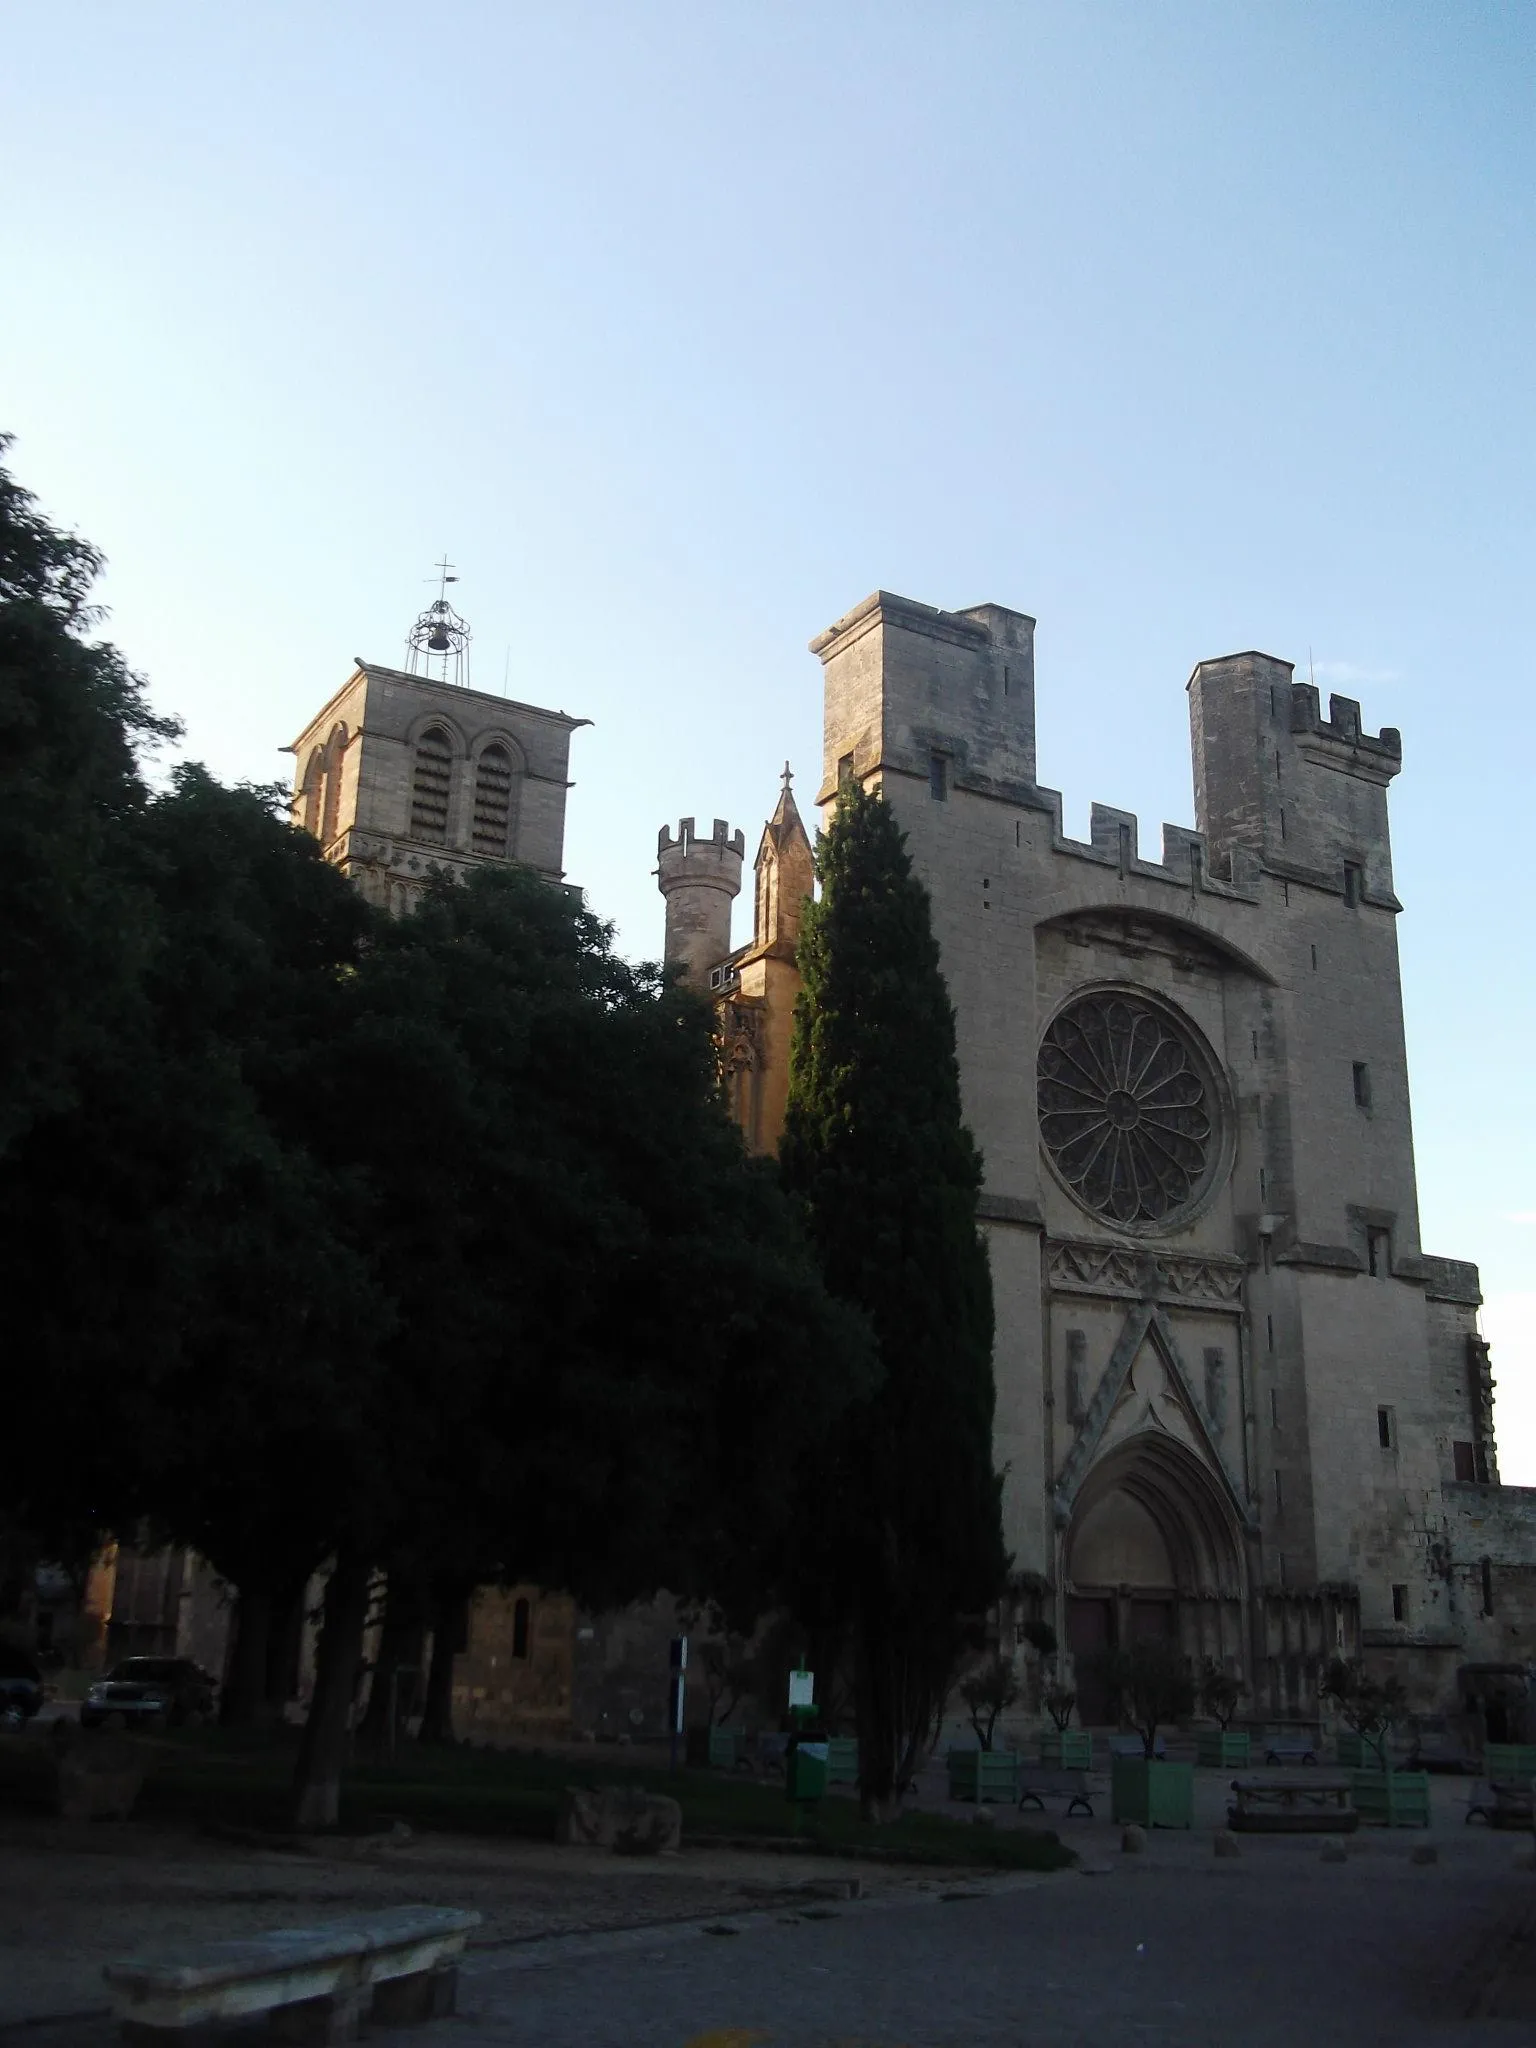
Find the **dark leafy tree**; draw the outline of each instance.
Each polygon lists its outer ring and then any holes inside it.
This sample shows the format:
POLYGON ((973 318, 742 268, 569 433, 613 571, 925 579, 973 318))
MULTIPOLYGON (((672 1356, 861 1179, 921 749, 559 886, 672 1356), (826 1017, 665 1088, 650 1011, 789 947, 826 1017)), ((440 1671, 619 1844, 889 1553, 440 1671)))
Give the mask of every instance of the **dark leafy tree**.
POLYGON ((1017 1678, 1010 1661, 995 1651, 961 1681, 959 1689, 980 1748, 985 1751, 991 1751, 997 1722, 1001 1714, 1015 1703, 1019 1695, 1017 1678))
MULTIPOLYGON (((388 1299, 390 1330, 378 1348, 379 1385, 363 1426, 329 1476, 342 1524, 323 1633, 342 1648, 322 1659, 300 1778, 300 1813, 311 1821, 333 1814, 367 1580, 373 1567, 405 1553, 440 1600, 436 1638, 446 1644, 450 1609, 476 1583, 532 1579, 604 1606, 667 1588, 717 1600, 727 1614, 755 1613, 793 1529, 800 1461, 869 1372, 863 1321, 829 1300, 771 1167, 748 1160, 718 1098, 707 1010, 658 974, 620 961, 605 929, 568 894, 516 869, 437 884, 414 913, 377 931, 345 990, 345 1015, 308 1068, 309 1139, 325 1168, 356 1183, 348 1230, 388 1299)), ((428 1722, 446 1733, 445 1661, 433 1656, 428 1722)))
POLYGON ((1325 1668, 1320 1683, 1321 1696, 1335 1707, 1350 1729, 1360 1737, 1385 1768, 1388 1760, 1388 1747, 1392 1729, 1408 1713, 1408 1693, 1402 1680, 1394 1675, 1382 1677, 1369 1671, 1362 1660, 1333 1658, 1325 1668))
POLYGON ((78 1099, 77 1069, 114 1036, 146 942, 146 906, 123 859, 125 834, 147 802, 138 757, 177 730, 150 710, 142 684, 114 649, 89 637, 99 618, 87 601, 102 559, 91 546, 53 526, 0 463, 0 867, 7 879, 0 905, 0 1158, 35 1120, 78 1099))
POLYGON ((1119 1711, 1142 1739, 1146 1758, 1154 1758, 1159 1728, 1185 1720, 1194 1709, 1198 1687, 1189 1659, 1177 1643, 1168 1638, 1150 1638, 1098 1653, 1091 1663, 1117 1702, 1119 1711))
POLYGON ((912 874, 902 835, 884 798, 847 788, 817 854, 822 897, 805 911, 798 954, 803 980, 793 1043, 789 1105, 780 1158, 785 1182, 801 1201, 830 1292, 863 1312, 875 1332, 882 1376, 879 1389, 846 1417, 827 1459, 815 1466, 814 1570, 801 1579, 795 1603, 807 1625, 841 1624, 852 1640, 863 1803, 872 1816, 889 1814, 942 1710, 960 1654, 1005 1580, 999 1478, 992 1466, 992 1300, 987 1257, 975 1223, 982 1162, 961 1115, 954 1023, 924 889, 912 874))

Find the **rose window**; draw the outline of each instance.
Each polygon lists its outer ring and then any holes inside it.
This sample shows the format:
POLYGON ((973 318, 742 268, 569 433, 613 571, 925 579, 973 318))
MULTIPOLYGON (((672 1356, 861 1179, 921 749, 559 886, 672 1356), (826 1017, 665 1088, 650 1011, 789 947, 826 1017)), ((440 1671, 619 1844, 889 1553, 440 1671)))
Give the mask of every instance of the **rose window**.
POLYGON ((1096 993, 1079 998, 1056 1017, 1045 1034, 1037 1064, 1041 1139, 1057 1171, 1084 1206, 1118 1224, 1134 1227, 1160 1222, 1187 1206, 1204 1186, 1215 1155, 1216 1113, 1206 1069, 1192 1041, 1162 1009, 1123 993, 1096 993))

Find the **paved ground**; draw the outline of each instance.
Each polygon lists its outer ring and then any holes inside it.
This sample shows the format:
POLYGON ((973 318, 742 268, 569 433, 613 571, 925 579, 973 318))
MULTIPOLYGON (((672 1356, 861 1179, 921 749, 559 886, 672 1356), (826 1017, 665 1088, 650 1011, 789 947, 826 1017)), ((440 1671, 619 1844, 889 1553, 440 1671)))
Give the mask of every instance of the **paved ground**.
POLYGON ((1200 1775, 1201 1830, 1153 1837, 1145 1855, 1125 1856, 1107 1822, 1062 1825, 1083 1858, 1081 1870, 1037 1879, 863 1868, 869 1897, 831 1905, 796 1888, 853 1866, 740 1852, 698 1852, 650 1866, 532 1844, 483 1845, 444 1837, 353 1861, 274 1855, 125 1830, 0 1835, 0 2048, 106 2048, 114 2033, 100 2014, 100 1960, 143 1946, 411 1900, 476 1906, 487 1918, 465 1968, 458 2018, 389 2038, 421 2048, 937 2048, 1165 2048, 1252 2048, 1529 2043, 1536 2027, 1536 1883, 1530 1841, 1461 1825, 1462 1786, 1437 1782, 1434 1866, 1409 1862, 1422 1834, 1371 1830, 1354 1837, 1344 1866, 1322 1864, 1315 1838, 1246 1840, 1237 1859, 1215 1858, 1211 1838, 1224 1793, 1214 1772, 1200 1775))

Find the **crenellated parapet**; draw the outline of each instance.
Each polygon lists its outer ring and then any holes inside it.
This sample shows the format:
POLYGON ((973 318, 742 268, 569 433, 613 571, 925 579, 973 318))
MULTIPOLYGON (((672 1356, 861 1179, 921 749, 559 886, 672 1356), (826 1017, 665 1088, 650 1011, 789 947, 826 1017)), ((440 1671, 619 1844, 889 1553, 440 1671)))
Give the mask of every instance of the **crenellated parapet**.
POLYGON ((1363 731, 1359 701, 1331 693, 1327 721, 1321 717, 1320 692, 1313 684, 1292 683, 1290 699, 1290 733, 1346 753, 1353 758, 1341 762, 1330 752, 1328 765, 1363 774, 1372 780, 1389 781, 1399 772, 1402 764, 1402 739, 1398 728, 1384 727, 1377 736, 1363 731))
POLYGON ((1224 874, 1215 871, 1204 833, 1174 824, 1163 823, 1161 862, 1144 858, 1139 848, 1139 823, 1135 814, 1097 802, 1091 806, 1090 839, 1087 843, 1067 837, 1062 828, 1062 797, 1059 791, 1041 788, 1033 792, 1052 819, 1052 851, 1058 854, 1087 861, 1114 872, 1121 879, 1136 877, 1186 891, 1252 902, 1257 900, 1261 863, 1244 849, 1237 849, 1224 874))

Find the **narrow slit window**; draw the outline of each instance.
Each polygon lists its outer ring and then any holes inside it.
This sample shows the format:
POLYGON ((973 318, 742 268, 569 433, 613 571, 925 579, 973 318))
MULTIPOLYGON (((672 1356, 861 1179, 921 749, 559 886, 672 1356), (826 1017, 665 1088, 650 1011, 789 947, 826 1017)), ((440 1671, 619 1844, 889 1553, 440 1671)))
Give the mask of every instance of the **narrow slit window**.
POLYGON ((1390 1233, 1384 1229, 1372 1229, 1367 1231, 1367 1252, 1368 1272, 1371 1277, 1388 1277, 1391 1271, 1390 1233))
POLYGON ((1367 1062, 1357 1061, 1352 1063, 1354 1101, 1359 1108, 1369 1110, 1372 1101, 1369 1066, 1367 1062))
POLYGON ((1378 1407, 1377 1413, 1378 1431, 1378 1441, 1381 1448, 1390 1450, 1395 1447, 1395 1416, 1393 1408, 1383 1405, 1378 1407))
POLYGON ((840 790, 845 788, 854 780, 854 754, 848 753, 839 758, 837 766, 837 783, 840 790))
POLYGON ((1392 1590, 1393 1621, 1397 1623, 1406 1623, 1408 1616, 1408 1590, 1406 1585, 1394 1584, 1392 1590))
POLYGON ((1494 1601, 1492 1563, 1490 1557, 1484 1556, 1481 1561, 1481 1584, 1483 1613, 1486 1618, 1494 1613, 1494 1601))
POLYGON ((1474 1444, 1469 1441, 1455 1441, 1453 1445, 1454 1477, 1458 1483, 1476 1483, 1476 1465, 1474 1444))
POLYGON ((929 760, 930 797, 936 801, 946 801, 949 793, 949 777, 950 765, 948 756, 938 752, 931 752, 929 760))
POLYGON ((1358 907, 1362 899, 1363 889, 1363 869, 1359 864, 1347 862, 1344 865, 1344 900, 1347 907, 1358 907))
POLYGON ((411 802, 411 834, 413 838, 446 844, 452 764, 452 747, 446 730, 430 726, 420 737, 416 745, 411 802))

